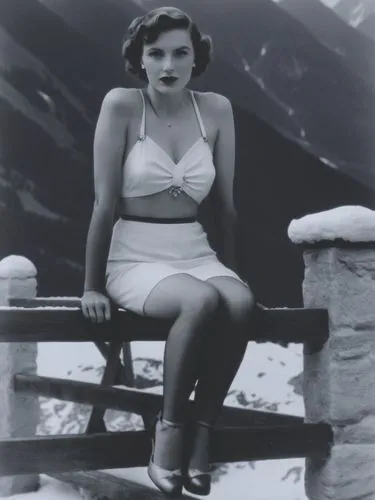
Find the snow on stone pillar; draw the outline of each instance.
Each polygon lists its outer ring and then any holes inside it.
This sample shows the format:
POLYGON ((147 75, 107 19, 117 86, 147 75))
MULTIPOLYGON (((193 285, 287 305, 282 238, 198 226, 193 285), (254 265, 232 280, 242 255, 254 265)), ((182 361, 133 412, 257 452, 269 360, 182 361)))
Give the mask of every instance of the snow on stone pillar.
MULTIPOLYGON (((13 375, 20 372, 36 373, 37 367, 37 343, 0 343, 0 438, 35 436, 40 414, 38 398, 20 394, 14 392, 12 387, 13 375)), ((32 262, 22 256, 12 255, 0 260, 0 306, 8 306, 10 298, 32 298, 36 296, 37 284, 36 276, 37 272, 32 262)), ((20 475, 22 476, 6 477, 0 478, 0 497, 10 496, 18 493, 29 492, 39 488, 39 475, 20 475)))
POLYGON ((360 206, 342 206, 328 211, 310 215, 292 221, 288 230, 289 237, 294 243, 304 245, 305 276, 303 286, 304 305, 308 308, 327 308, 329 315, 329 339, 321 351, 306 344, 304 351, 304 397, 306 422, 327 422, 333 426, 334 442, 330 456, 325 458, 307 458, 305 478, 306 494, 310 500, 375 500, 375 212, 360 206))

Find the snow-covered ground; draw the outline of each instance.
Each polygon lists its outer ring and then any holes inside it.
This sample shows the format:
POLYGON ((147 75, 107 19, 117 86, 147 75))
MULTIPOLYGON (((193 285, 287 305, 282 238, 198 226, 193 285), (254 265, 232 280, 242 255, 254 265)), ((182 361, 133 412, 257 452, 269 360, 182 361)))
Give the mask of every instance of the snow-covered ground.
MULTIPOLYGON (((245 358, 226 400, 225 404, 299 415, 303 415, 304 411, 302 397, 294 392, 295 378, 302 371, 302 347, 294 345, 284 348, 268 343, 257 345, 250 343, 245 358)), ((306 500, 304 489, 304 459, 292 459, 229 464, 222 464, 214 474, 214 481, 211 496, 212 500, 241 500, 248 498, 255 500, 306 500)), ((39 347, 38 362, 38 373, 42 375, 67 378, 98 383, 103 367, 103 359, 94 345, 83 343, 40 343, 39 347)), ((83 431, 90 407, 54 400, 40 398, 42 411, 41 423, 38 430, 39 434, 75 433, 83 431)), ((132 350, 136 375, 154 387, 148 390, 161 392, 162 356, 164 346, 163 342, 144 343, 132 343, 132 350)), ((46 476, 41 476, 41 488, 38 492, 15 495, 7 498, 14 500, 82 500, 80 492, 65 484, 61 483, 46 476)), ((115 411, 107 411, 106 422, 111 431, 129 428, 137 428, 141 425, 139 417, 115 411)), ((145 468, 107 471, 116 474, 139 479, 150 484, 145 468)))

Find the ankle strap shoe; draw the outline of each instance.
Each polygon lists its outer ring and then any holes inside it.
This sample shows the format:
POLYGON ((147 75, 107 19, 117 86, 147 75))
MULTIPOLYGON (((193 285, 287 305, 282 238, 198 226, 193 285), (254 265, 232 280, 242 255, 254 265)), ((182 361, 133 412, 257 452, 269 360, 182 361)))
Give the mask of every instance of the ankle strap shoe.
MULTIPOLYGON (((188 467, 184 476, 184 488, 189 492, 193 494, 204 496, 209 495, 211 490, 211 475, 208 469, 204 471, 194 468, 188 467)), ((212 426, 205 422, 201 421, 197 421, 195 424, 206 428, 212 431, 212 426)))
POLYGON ((182 428, 183 424, 176 423, 162 419, 160 415, 158 415, 153 426, 152 439, 152 451, 147 471, 150 478, 157 488, 163 492, 167 497, 177 497, 181 495, 183 484, 183 477, 181 468, 170 470, 162 468, 154 462, 155 441, 156 431, 156 424, 158 423, 163 424, 169 427, 182 428))

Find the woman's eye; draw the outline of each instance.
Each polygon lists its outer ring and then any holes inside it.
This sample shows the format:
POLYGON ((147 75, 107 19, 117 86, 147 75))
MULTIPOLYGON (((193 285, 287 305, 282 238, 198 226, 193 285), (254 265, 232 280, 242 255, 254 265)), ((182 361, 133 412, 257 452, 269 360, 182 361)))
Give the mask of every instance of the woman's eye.
POLYGON ((151 57, 156 58, 160 58, 162 54, 159 52, 153 52, 149 54, 150 56, 151 57))
POLYGON ((181 50, 183 51, 178 51, 177 54, 177 56, 184 56, 188 54, 186 50, 181 50))

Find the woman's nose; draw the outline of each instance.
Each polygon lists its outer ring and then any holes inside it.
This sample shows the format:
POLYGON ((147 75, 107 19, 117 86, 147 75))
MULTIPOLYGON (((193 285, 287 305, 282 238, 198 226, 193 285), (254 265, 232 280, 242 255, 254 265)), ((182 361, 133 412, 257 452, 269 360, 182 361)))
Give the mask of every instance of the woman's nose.
POLYGON ((164 70, 169 70, 173 69, 173 66, 172 57, 168 57, 168 56, 164 58, 164 62, 163 67, 164 70))

